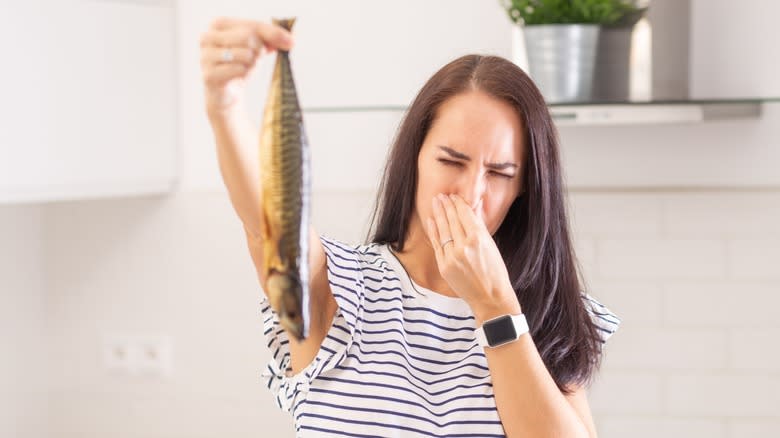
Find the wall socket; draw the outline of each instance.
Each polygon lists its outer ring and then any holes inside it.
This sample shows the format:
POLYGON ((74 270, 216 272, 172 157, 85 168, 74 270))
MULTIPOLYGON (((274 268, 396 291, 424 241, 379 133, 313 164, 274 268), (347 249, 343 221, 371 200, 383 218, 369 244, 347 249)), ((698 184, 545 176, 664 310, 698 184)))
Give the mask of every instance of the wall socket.
POLYGON ((166 377, 172 374, 172 341, 169 335, 129 335, 111 334, 103 336, 102 349, 102 360, 104 368, 112 373, 125 375, 166 377))

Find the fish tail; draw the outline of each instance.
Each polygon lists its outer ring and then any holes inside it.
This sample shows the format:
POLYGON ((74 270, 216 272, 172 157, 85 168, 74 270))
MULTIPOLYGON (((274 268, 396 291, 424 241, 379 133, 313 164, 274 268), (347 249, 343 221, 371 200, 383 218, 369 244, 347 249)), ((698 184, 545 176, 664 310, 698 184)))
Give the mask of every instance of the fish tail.
POLYGON ((292 28, 295 22, 297 17, 294 17, 290 18, 272 19, 272 22, 288 31, 292 31, 292 28))

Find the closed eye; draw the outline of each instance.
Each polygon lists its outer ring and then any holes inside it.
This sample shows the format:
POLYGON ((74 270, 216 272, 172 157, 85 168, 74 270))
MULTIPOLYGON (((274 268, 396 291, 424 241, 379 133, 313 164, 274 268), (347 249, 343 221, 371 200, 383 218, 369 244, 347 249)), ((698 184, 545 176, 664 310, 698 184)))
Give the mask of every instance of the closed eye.
POLYGON ((509 179, 513 178, 513 175, 510 175, 495 171, 490 171, 491 174, 504 178, 509 179))
POLYGON ((439 158, 438 161, 441 162, 446 165, 458 167, 462 167, 463 163, 461 162, 450 160, 439 158))
MULTIPOLYGON (((448 166, 459 167, 463 166, 462 162, 450 160, 442 158, 438 158, 437 160, 442 163, 448 166)), ((495 176, 498 176, 503 178, 510 179, 514 177, 514 175, 510 175, 495 171, 490 171, 489 173, 495 176)))

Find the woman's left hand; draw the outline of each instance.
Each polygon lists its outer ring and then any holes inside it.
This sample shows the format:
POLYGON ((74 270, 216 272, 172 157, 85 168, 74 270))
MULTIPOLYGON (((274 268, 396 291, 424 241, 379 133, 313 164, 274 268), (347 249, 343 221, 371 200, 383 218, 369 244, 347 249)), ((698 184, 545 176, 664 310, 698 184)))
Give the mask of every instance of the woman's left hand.
POLYGON ((440 273, 456 294, 467 302, 476 314, 488 312, 492 309, 520 312, 520 307, 511 284, 503 259, 492 237, 484 224, 459 195, 440 195, 433 198, 433 220, 429 219, 426 227, 427 233, 434 251, 440 273))

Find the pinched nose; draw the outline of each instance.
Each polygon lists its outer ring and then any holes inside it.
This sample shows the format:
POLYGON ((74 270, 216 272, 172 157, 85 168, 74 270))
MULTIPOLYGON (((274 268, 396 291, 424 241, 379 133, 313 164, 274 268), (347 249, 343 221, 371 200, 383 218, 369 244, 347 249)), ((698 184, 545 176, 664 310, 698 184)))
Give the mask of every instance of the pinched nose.
POLYGON ((479 215, 480 211, 481 212, 483 205, 483 198, 481 198, 476 202, 477 203, 472 205, 472 210, 475 214, 479 215))

